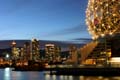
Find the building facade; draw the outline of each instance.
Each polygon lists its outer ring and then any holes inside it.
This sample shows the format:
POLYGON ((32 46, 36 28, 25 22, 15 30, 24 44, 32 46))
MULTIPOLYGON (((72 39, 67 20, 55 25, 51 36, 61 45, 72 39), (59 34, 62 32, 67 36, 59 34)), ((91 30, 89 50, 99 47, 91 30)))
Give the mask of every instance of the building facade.
POLYGON ((57 46, 56 46, 53 44, 47 44, 46 43, 45 48, 46 55, 45 55, 47 60, 50 61, 52 61, 57 62, 55 61, 60 61, 60 56, 61 48, 57 46))
POLYGON ((39 60, 40 58, 40 51, 39 40, 35 39, 33 39, 31 43, 31 56, 32 60, 39 60))
POLYGON ((14 41, 11 43, 12 49, 11 53, 12 51, 12 59, 15 60, 19 59, 19 52, 20 52, 19 48, 16 47, 16 42, 14 41))

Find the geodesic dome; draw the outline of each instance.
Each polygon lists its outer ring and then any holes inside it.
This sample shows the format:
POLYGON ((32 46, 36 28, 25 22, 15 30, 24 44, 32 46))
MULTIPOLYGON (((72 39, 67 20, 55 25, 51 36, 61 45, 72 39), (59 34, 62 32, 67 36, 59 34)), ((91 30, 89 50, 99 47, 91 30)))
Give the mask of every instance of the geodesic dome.
POLYGON ((120 0, 88 0, 88 6, 86 10, 86 23, 88 26, 88 30, 91 35, 92 35, 93 39, 96 39, 100 37, 108 35, 112 35, 116 33, 120 33, 120 0))

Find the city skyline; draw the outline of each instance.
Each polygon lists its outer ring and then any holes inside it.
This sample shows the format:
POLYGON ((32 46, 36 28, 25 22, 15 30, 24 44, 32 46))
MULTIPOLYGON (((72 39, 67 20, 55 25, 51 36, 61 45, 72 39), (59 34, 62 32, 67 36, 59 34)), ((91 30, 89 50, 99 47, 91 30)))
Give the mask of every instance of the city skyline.
POLYGON ((3 0, 5 1, 1 1, 0 6, 0 28, 1 29, 0 40, 4 40, 29 39, 36 38, 40 40, 51 40, 68 41, 73 40, 75 41, 81 39, 91 38, 91 37, 87 31, 87 28, 85 22, 85 11, 87 7, 87 0, 9 0, 3 0))

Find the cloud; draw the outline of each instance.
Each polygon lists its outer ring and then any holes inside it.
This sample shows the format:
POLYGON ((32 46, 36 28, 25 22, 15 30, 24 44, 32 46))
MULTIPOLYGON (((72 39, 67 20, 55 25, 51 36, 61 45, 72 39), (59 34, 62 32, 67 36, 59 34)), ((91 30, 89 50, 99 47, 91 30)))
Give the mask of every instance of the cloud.
POLYGON ((91 41, 93 39, 87 38, 76 38, 72 40, 84 40, 91 41))
POLYGON ((71 40, 73 40, 73 41, 77 43, 77 42, 79 43, 83 42, 81 43, 87 43, 92 41, 92 39, 90 38, 76 38, 71 40))
POLYGON ((72 34, 77 33, 81 33, 87 30, 87 28, 85 24, 80 24, 76 26, 75 26, 65 29, 57 31, 51 33, 46 35, 47 36, 58 36, 72 34))

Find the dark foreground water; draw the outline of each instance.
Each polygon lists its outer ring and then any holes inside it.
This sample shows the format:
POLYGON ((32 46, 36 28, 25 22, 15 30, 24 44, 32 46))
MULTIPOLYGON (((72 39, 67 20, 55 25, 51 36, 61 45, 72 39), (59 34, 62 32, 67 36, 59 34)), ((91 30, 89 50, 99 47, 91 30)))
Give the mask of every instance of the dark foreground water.
POLYGON ((56 75, 58 76, 54 75, 49 75, 48 73, 44 72, 26 72, 16 71, 12 71, 12 69, 8 68, 4 68, 6 69, 0 69, 0 80, 120 80, 120 76, 109 77, 95 76, 73 76, 69 75, 71 76, 63 75, 56 75))

